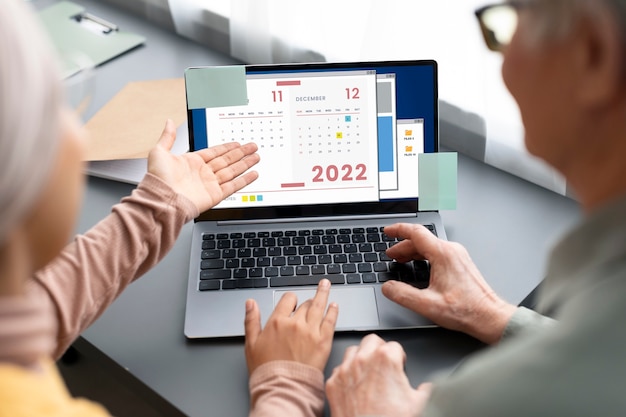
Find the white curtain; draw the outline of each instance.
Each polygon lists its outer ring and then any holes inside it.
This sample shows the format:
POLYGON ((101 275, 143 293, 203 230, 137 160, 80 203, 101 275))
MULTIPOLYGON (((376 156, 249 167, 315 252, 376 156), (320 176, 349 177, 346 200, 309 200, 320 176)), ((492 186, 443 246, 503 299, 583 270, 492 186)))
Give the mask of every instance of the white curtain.
POLYGON ((523 129, 516 104, 504 86, 500 75, 501 57, 485 48, 473 11, 485 0, 320 0, 312 1, 280 0, 168 0, 176 29, 180 34, 193 38, 193 29, 208 16, 221 16, 229 22, 230 55, 244 62, 253 63, 413 59, 436 59, 439 65, 439 97, 446 105, 441 107, 441 143, 454 150, 475 149, 470 154, 492 165, 562 194, 567 194, 566 183, 555 171, 526 152, 523 143, 523 129), (478 116, 482 123, 469 123, 473 116, 478 116), (454 131, 454 137, 445 134, 454 131))

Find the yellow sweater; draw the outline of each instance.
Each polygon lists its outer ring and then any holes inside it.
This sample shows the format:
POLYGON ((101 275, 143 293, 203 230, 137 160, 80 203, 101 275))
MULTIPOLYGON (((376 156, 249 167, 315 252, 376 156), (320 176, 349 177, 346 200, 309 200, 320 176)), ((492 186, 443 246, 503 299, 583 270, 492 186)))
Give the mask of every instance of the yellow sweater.
POLYGON ((36 371, 30 370, 20 366, 4 363, 0 365, 0 417, 79 417, 102 417, 111 415, 101 405, 84 399, 73 398, 68 391, 54 363, 50 360, 40 361, 41 369, 36 371))

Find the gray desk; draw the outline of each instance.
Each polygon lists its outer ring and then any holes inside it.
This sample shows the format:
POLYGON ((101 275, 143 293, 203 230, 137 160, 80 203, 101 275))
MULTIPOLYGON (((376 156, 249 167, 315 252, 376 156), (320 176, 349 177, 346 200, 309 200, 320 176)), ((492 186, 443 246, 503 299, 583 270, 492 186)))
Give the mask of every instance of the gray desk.
MULTIPOLYGON (((193 416, 244 416, 248 410, 247 374, 242 339, 187 341, 183 335, 183 325, 191 225, 186 225, 174 248, 162 262, 129 288, 83 336, 188 415, 193 416)), ((458 210, 442 212, 449 238, 465 245, 492 287, 507 300, 517 304, 541 281, 547 252, 555 239, 579 218, 578 206, 573 201, 459 154, 458 210)), ((232 58, 211 52, 193 43, 107 5, 92 1, 74 0, 87 6, 89 11, 113 21, 126 30, 135 31, 147 37, 146 45, 97 69, 97 89, 94 104, 86 116, 92 115, 130 81, 181 77, 185 68, 192 65, 232 64, 232 58)), ((414 385, 426 380, 434 373, 456 365, 468 354, 483 346, 466 336, 441 329, 381 333, 384 338, 399 341, 408 353, 407 372, 414 385)), ((77 231, 84 231, 108 214, 110 207, 132 190, 130 185, 90 177, 77 231)), ((345 348, 360 341, 362 334, 340 334, 336 337, 326 374, 340 362, 345 348)), ((38 8, 53 1, 37 0, 38 8)))

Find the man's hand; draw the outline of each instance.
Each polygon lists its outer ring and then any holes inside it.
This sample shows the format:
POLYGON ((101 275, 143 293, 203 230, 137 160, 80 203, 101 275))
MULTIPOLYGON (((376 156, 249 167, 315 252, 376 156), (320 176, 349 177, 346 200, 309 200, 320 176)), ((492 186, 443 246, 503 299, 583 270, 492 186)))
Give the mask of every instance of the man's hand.
POLYGON ((431 389, 431 384, 422 384, 416 390, 412 387, 404 371, 406 355, 402 347, 396 342, 386 342, 376 335, 371 334, 363 338, 360 345, 347 348, 342 363, 334 369, 326 384, 326 391, 331 411, 333 417, 379 416, 394 417, 412 417, 420 415, 430 395, 431 389))
POLYGON ((383 294, 393 301, 418 313, 447 328, 464 332, 486 343, 490 344, 498 342, 506 326, 516 307, 499 298, 486 282, 466 251, 460 244, 439 239, 423 226, 411 224, 400 223, 383 228, 386 235, 403 239, 387 250, 387 255, 399 262, 407 262, 411 260, 428 260, 430 264, 430 283, 427 289, 418 289, 399 281, 387 281, 382 288, 383 294))

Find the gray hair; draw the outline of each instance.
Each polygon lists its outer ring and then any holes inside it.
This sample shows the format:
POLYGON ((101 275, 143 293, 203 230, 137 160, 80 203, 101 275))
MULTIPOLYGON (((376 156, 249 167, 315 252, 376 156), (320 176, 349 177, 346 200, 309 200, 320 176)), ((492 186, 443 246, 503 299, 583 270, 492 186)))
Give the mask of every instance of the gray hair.
POLYGON ((614 18, 621 32, 620 36, 622 48, 622 64, 624 68, 624 74, 626 78, 626 0, 541 0, 538 5, 545 8, 548 13, 540 13, 544 18, 538 22, 536 29, 534 41, 540 41, 548 37, 556 37, 566 35, 571 29, 579 17, 583 15, 593 18, 599 15, 599 13, 608 11, 614 18))
POLYGON ((60 73, 55 55, 30 5, 23 0, 3 0, 0 10, 0 245, 4 244, 13 229, 31 210, 43 187, 56 157, 60 133, 60 114, 62 102, 62 89, 60 73))

